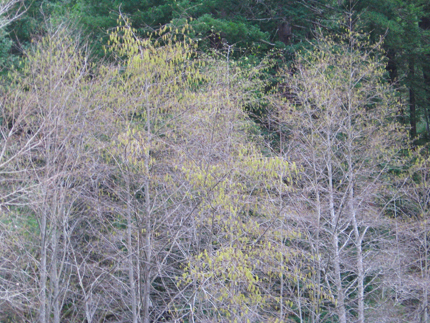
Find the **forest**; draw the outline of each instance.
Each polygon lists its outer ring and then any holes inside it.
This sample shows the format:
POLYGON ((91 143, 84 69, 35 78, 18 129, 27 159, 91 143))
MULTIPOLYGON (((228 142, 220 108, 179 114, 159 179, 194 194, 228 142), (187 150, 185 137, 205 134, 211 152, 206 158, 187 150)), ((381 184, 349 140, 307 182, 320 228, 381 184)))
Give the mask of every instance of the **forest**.
POLYGON ((43 0, 0 0, 0 322, 63 322, 304 323, 430 323, 430 2, 424 0, 43 0))

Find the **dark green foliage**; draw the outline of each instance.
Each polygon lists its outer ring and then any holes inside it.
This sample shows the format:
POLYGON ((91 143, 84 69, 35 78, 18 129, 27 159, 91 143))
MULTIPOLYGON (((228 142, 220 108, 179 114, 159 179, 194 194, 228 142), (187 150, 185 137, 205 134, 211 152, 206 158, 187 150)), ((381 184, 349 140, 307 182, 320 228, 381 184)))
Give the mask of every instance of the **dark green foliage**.
POLYGON ((417 138, 416 143, 421 144, 428 140, 430 133, 428 112, 429 108, 430 88, 429 78, 430 50, 429 42, 430 38, 430 27, 428 23, 430 16, 430 7, 427 1, 397 0, 383 1, 365 0, 357 3, 356 9, 360 18, 358 27, 370 33, 375 40, 384 35, 384 45, 387 55, 387 68, 392 82, 398 82, 409 89, 409 93, 405 95, 410 107, 408 117, 411 129, 411 138, 417 138))
POLYGON ((91 34, 96 48, 96 53, 102 53, 101 46, 106 43, 108 31, 117 26, 117 19, 120 13, 129 18, 134 28, 142 35, 162 25, 170 23, 176 26, 184 24, 185 19, 193 18, 191 24, 195 31, 195 37, 201 40, 202 49, 213 48, 221 49, 225 44, 233 44, 248 51, 254 49, 264 52, 274 47, 288 47, 300 42, 311 36, 312 29, 319 25, 326 25, 334 10, 324 6, 324 1, 316 7, 313 3, 306 5, 299 1, 284 1, 274 0, 263 2, 246 1, 242 2, 221 0, 201 1, 192 0, 176 1, 171 0, 155 1, 138 1, 134 0, 120 1, 106 1, 75 0, 68 3, 74 17, 78 19, 83 26, 84 31, 91 34))

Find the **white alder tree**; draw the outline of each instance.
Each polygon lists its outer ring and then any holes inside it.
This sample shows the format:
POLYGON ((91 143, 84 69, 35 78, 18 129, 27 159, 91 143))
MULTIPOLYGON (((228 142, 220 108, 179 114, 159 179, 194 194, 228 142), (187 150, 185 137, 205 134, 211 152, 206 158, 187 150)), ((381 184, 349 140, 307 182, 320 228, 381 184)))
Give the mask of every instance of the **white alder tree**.
POLYGON ((313 227, 314 244, 311 248, 319 260, 317 264, 320 277, 320 283, 330 290, 336 301, 332 306, 334 310, 324 317, 317 313, 310 314, 313 322, 330 321, 333 314, 340 323, 345 323, 354 319, 361 323, 365 322, 367 313, 372 311, 367 301, 366 287, 372 285, 382 270, 371 263, 374 258, 372 235, 380 227, 381 211, 377 206, 378 191, 382 188, 388 172, 396 162, 405 139, 405 133, 396 122, 396 113, 400 107, 394 91, 385 80, 385 69, 380 57, 380 44, 370 45, 364 36, 349 30, 335 38, 319 36, 311 50, 298 54, 293 68, 283 72, 282 77, 285 85, 281 100, 274 104, 273 117, 279 124, 286 139, 283 148, 285 156, 303 168, 297 191, 289 195, 292 201, 300 199, 296 204, 307 232, 313 227))
POLYGON ((386 252, 389 256, 386 261, 392 265, 384 280, 385 290, 385 301, 389 307, 385 311, 385 315, 389 316, 392 322, 402 322, 406 320, 412 322, 428 322, 430 315, 429 311, 430 261, 429 225, 430 205, 430 185, 428 147, 424 146, 411 152, 408 170, 404 172, 404 184, 395 193, 390 205, 390 216, 392 220, 389 227, 391 232, 390 238, 387 242, 386 252))
POLYGON ((101 130, 100 108, 104 106, 100 100, 107 88, 105 84, 99 86, 89 75, 90 66, 78 40, 72 39, 67 28, 61 28, 46 36, 28 52, 21 69, 11 71, 8 85, 4 87, 2 135, 4 139, 2 149, 2 202, 5 207, 0 215, 2 228, 1 247, 5 251, 0 260, 0 269, 2 280, 1 301, 4 308, 1 319, 17 319, 44 322, 58 322, 80 317, 81 313, 63 310, 71 303, 80 308, 79 282, 74 279, 79 276, 86 250, 76 252, 77 242, 75 230, 84 224, 89 212, 88 186, 95 175, 90 163, 98 155, 102 143, 93 140, 101 130))

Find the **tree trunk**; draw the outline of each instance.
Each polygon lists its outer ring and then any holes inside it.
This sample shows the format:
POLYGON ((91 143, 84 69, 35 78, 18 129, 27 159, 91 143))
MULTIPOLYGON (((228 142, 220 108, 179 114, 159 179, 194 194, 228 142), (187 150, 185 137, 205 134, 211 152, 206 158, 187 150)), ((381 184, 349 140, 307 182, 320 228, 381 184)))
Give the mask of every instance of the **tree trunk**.
POLYGON ((40 274, 40 302, 39 317, 40 323, 46 323, 46 301, 47 303, 46 294, 47 272, 47 243, 46 239, 47 223, 47 219, 46 210, 43 211, 40 228, 41 236, 41 251, 40 274))
POLYGON ((396 54, 394 50, 393 49, 389 49, 387 52, 388 62, 386 68, 389 73, 390 77, 390 81, 391 83, 395 83, 397 81, 398 77, 397 65, 395 59, 396 54))
POLYGON ((411 139, 413 139, 417 136, 416 121, 416 102, 414 89, 412 84, 415 76, 415 66, 414 59, 412 56, 409 61, 409 77, 410 81, 409 88, 409 95, 410 117, 410 127, 411 125, 410 133, 411 139))
MULTIPOLYGON (((425 282, 429 282, 430 278, 429 271, 429 266, 428 261, 429 257, 428 242, 427 236, 428 232, 427 230, 424 230, 424 260, 422 273, 423 279, 425 282)), ((429 317, 428 310, 429 312, 428 295, 428 290, 427 286, 424 286, 423 291, 423 322, 429 322, 429 317)), ((426 223, 424 226, 426 227, 426 223)))
POLYGON ((53 282, 53 289, 52 293, 53 293, 52 297, 53 299, 54 323, 60 323, 60 304, 59 300, 60 294, 60 290, 58 272, 58 260, 57 262, 58 246, 57 229, 56 222, 58 222, 54 220, 51 243, 52 243, 52 262, 51 266, 52 266, 50 278, 53 282))
MULTIPOLYGON (((335 283, 337 291, 337 310, 339 318, 339 323, 347 323, 346 315, 345 300, 344 289, 343 291, 342 282, 340 260, 339 240, 338 233, 338 219, 336 215, 334 200, 333 177, 333 173, 332 169, 331 160, 327 162, 328 173, 329 187, 329 209, 331 218, 332 242, 333 253, 334 255, 333 263, 335 271, 335 283)), ((329 137, 328 142, 329 154, 331 154, 332 144, 329 137)))
POLYGON ((147 147, 145 154, 145 170, 146 174, 145 185, 145 205, 146 209, 145 220, 145 260, 143 277, 144 279, 143 304, 144 319, 143 323, 150 323, 149 317, 150 297, 151 277, 150 273, 151 267, 151 236, 151 212, 150 185, 150 179, 149 175, 150 169, 150 163, 151 131, 151 122, 150 118, 151 114, 150 104, 148 96, 149 83, 145 85, 146 93, 146 116, 147 147))
MULTIPOLYGON (((362 242, 365 230, 362 237, 360 234, 359 225, 357 218, 357 212, 355 202, 356 199, 354 189, 356 184, 356 180, 354 174, 354 165, 353 161, 354 151, 353 146, 354 134, 352 133, 348 133, 348 140, 346 156, 348 165, 347 175, 348 183, 348 189, 345 194, 349 193, 348 200, 348 205, 350 216, 352 221, 355 240, 355 245, 357 254, 356 257, 357 270, 358 300, 358 323, 364 323, 364 283, 365 275, 363 262, 362 242)), ((352 120, 353 110, 354 108, 351 103, 351 98, 348 93, 348 116, 347 131, 349 132, 353 132, 354 126, 352 120)), ((348 87, 352 89, 352 84, 348 87)))
POLYGON ((133 243, 132 238, 133 234, 132 207, 130 185, 130 174, 126 174, 127 178, 127 184, 126 182, 127 188, 127 245, 128 253, 129 279, 130 290, 132 313, 132 323, 138 323, 137 305, 136 290, 135 281, 134 264, 133 257, 134 259, 133 247, 133 243))
MULTIPOLYGON (((425 115, 426 121, 426 125, 427 135, 430 141, 430 119, 429 115, 428 110, 430 107, 430 72, 423 68, 423 74, 424 82, 426 97, 426 103, 424 107, 423 107, 425 115)), ((430 61, 430 56, 428 58, 430 61)))
POLYGON ((362 243, 363 237, 360 232, 357 220, 356 215, 353 199, 354 197, 353 188, 351 188, 350 193, 350 201, 349 201, 354 233, 355 239, 356 248, 357 256, 357 276, 358 294, 357 299, 358 297, 358 323, 365 323, 364 316, 364 284, 365 274, 363 262, 363 258, 362 243))

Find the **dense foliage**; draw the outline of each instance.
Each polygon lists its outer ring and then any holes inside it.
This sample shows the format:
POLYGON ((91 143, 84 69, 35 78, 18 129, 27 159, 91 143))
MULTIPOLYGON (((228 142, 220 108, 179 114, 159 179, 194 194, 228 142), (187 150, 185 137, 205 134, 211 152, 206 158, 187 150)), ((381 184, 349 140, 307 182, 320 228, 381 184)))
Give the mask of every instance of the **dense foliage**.
POLYGON ((430 246, 429 106, 430 102, 430 8, 426 1, 391 0, 387 1, 250 1, 210 0, 157 1, 23 0, 0 0, 0 258, 0 322, 320 322, 429 322, 430 246))

